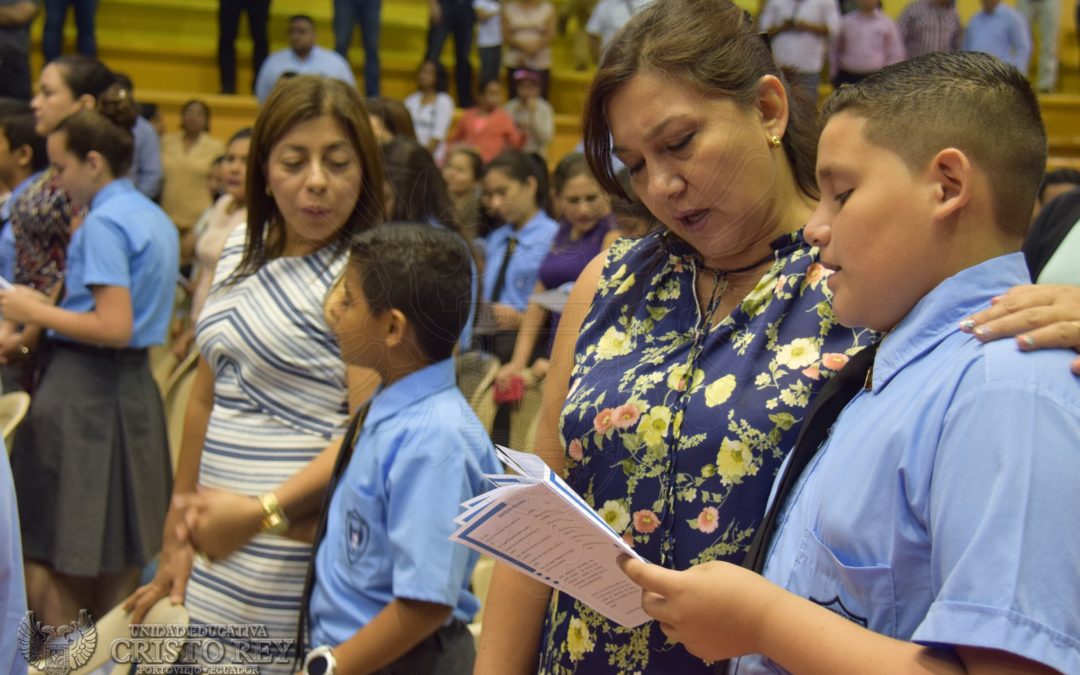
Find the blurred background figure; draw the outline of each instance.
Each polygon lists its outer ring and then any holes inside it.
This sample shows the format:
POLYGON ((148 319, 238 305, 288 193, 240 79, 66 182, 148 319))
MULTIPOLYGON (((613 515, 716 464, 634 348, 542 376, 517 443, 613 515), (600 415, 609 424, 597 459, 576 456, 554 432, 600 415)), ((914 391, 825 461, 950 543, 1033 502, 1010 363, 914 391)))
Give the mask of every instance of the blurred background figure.
POLYGON ((36 0, 0 0, 0 97, 8 97, 28 101, 31 97, 31 83, 29 53, 30 49, 30 26, 39 9, 36 0))
POLYGON ((348 63, 348 53, 355 25, 359 24, 364 57, 363 69, 366 96, 371 97, 380 95, 380 63, 379 52, 381 0, 334 0, 333 24, 335 36, 335 51, 348 63))
POLYGON ((963 31, 959 16, 952 0, 916 0, 905 6, 898 19, 898 25, 908 58, 913 58, 937 51, 955 51, 961 49, 963 31))
POLYGON ((557 17, 554 4, 548 0, 508 0, 502 4, 502 30, 504 46, 503 62, 507 70, 507 81, 511 98, 516 97, 516 84, 513 78, 514 71, 524 68, 538 72, 541 78, 540 87, 542 97, 547 98, 552 58, 551 45, 555 36, 557 17))
POLYGON ((426 60, 439 61, 447 37, 452 36, 454 41, 455 81, 457 99, 459 107, 466 108, 473 105, 473 77, 470 56, 475 18, 475 14, 471 0, 429 0, 429 27, 426 60))
POLYGON ((283 75, 313 74, 337 79, 355 86, 355 78, 347 60, 339 54, 318 46, 314 19, 306 15, 295 15, 289 19, 288 35, 290 47, 275 52, 268 57, 258 72, 255 85, 255 94, 261 103, 266 100, 274 86, 283 75))
POLYGON ((477 22, 477 32, 476 36, 480 63, 480 70, 479 81, 484 82, 498 78, 501 66, 502 45, 501 9, 499 0, 473 0, 473 7, 477 22))
POLYGON ((69 7, 73 9, 77 31, 76 53, 95 57, 97 53, 96 34, 96 16, 99 0, 44 0, 45 21, 42 33, 42 44, 43 54, 46 64, 61 54, 63 43, 63 31, 69 7))
POLYGON ((445 141, 451 124, 455 106, 453 100, 445 91, 446 73, 438 61, 424 60, 417 72, 417 91, 407 97, 403 102, 411 117, 417 140, 433 155, 436 161, 441 163, 445 155, 445 141))
MULTIPOLYGON (((253 76, 259 72, 269 52, 268 27, 270 0, 220 0, 218 12, 218 63, 220 78, 221 93, 234 95, 237 91, 236 80, 236 52, 235 43, 239 29, 240 15, 246 12, 252 44, 252 70, 253 76)), ((254 82, 251 83, 252 91, 254 91, 254 82)))
POLYGON ((1017 0, 1016 8, 1025 19, 1029 28, 1038 33, 1037 78, 1037 90, 1041 93, 1048 93, 1054 91, 1057 82, 1058 62, 1058 47, 1061 7, 1060 0, 1017 0))
POLYGON ((524 137, 522 148, 525 152, 537 154, 546 161, 548 147, 555 134, 554 110, 550 103, 541 96, 542 78, 539 73, 526 69, 517 69, 513 75, 517 96, 505 104, 505 108, 524 137))

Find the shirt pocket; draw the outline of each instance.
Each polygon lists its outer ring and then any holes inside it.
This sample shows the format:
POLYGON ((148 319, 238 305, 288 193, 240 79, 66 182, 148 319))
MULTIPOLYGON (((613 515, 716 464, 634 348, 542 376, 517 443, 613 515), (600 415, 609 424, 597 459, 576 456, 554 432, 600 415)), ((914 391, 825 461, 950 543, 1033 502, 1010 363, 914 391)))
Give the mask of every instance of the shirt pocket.
POLYGON ((385 528, 382 524, 384 519, 383 504, 378 495, 365 485, 359 486, 347 480, 343 486, 340 510, 341 518, 339 532, 327 532, 327 538, 336 539, 335 563, 342 578, 347 580, 355 588, 370 587, 387 560, 388 550, 385 528))
POLYGON ((895 591, 893 571, 888 565, 860 565, 846 564, 809 529, 805 529, 794 565, 786 586, 788 590, 862 626, 883 634, 893 636, 896 630, 895 591))

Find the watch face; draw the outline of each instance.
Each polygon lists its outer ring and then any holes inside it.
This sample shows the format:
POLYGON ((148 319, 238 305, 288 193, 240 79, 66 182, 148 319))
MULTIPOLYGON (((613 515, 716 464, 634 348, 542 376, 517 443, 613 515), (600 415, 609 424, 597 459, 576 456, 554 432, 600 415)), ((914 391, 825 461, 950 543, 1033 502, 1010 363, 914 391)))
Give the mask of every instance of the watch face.
POLYGON ((329 669, 329 663, 328 658, 324 655, 320 655, 315 657, 310 661, 306 670, 308 675, 326 675, 329 669))

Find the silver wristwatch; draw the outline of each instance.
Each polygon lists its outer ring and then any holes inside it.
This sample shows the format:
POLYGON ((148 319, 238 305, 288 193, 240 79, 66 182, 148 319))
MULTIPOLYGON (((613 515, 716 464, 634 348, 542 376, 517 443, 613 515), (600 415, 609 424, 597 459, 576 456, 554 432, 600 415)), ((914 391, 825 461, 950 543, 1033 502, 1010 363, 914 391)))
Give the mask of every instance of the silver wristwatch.
POLYGON ((312 649, 307 655, 304 661, 303 668, 304 675, 336 675, 337 671, 337 662, 329 646, 323 645, 312 649))

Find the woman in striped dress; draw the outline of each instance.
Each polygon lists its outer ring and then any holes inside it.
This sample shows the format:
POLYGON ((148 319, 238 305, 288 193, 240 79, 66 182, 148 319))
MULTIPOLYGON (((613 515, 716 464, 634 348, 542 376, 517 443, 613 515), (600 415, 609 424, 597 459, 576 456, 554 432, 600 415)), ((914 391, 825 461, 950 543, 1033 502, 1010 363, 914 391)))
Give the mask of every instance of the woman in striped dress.
MULTIPOLYGON (((212 489, 245 495, 256 510, 263 507, 253 497, 266 495, 299 472, 340 436, 350 407, 346 392, 369 393, 374 384, 373 376, 346 370, 335 338, 323 315, 324 299, 345 265, 349 237, 382 219, 382 167, 378 148, 357 93, 343 84, 317 77, 296 77, 274 91, 256 122, 251 143, 247 186, 249 223, 232 232, 217 266, 214 284, 195 331, 201 358, 188 407, 174 496, 212 489)), ((295 637, 303 583, 310 556, 310 544, 303 541, 303 522, 275 535, 279 527, 244 533, 246 544, 220 559, 196 558, 191 544, 183 540, 182 511, 174 505, 167 521, 161 565, 155 579, 128 599, 138 617, 151 603, 169 593, 176 603, 184 598, 194 624, 252 624, 265 627, 265 638, 286 641, 295 637)), ((199 662, 238 663, 237 646, 225 638, 223 656, 207 650, 207 639, 194 642, 190 657, 199 662)), ((273 663, 260 663, 260 673, 291 672, 291 654, 283 654, 273 663)))

